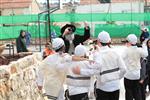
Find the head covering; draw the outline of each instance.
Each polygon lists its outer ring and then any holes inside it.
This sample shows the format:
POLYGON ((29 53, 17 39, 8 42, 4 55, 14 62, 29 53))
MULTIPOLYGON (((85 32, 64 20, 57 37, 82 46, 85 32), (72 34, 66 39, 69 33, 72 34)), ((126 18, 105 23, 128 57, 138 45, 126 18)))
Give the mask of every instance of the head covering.
POLYGON ((142 31, 149 31, 149 28, 145 27, 141 28, 142 31))
POLYGON ((75 53, 73 53, 77 56, 84 56, 87 52, 87 50, 85 46, 80 44, 79 45, 75 47, 75 53))
POLYGON ((150 30, 146 27, 143 29, 148 32, 150 30))
POLYGON ((66 28, 71 27, 73 33, 74 31, 75 33, 76 27, 74 25, 70 24, 67 24, 61 28, 61 33, 63 34, 66 28))
POLYGON ((126 39, 127 39, 128 42, 132 44, 136 44, 137 42, 137 38, 135 34, 129 34, 126 39))
POLYGON ((63 46, 64 46, 64 41, 60 38, 56 38, 54 39, 53 39, 52 43, 52 47, 54 50, 58 50, 59 49, 63 46))
POLYGON ((26 31, 24 30, 20 30, 20 37, 23 38, 25 37, 26 33, 26 31), (22 36, 22 33, 25 32, 24 36, 22 36))
POLYGON ((103 31, 99 33, 98 38, 99 42, 105 43, 109 43, 111 40, 109 33, 105 31, 103 31))

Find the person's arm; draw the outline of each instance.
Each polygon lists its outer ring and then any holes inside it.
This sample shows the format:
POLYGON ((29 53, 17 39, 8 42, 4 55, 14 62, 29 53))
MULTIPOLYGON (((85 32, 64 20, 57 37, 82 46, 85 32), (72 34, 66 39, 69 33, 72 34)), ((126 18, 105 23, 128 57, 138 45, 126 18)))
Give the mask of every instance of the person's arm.
POLYGON ((84 22, 84 27, 85 25, 84 30, 83 42, 90 38, 90 28, 87 22, 84 22))
POLYGON ((120 76, 119 74, 120 79, 123 78, 126 72, 126 66, 122 58, 119 56, 118 59, 118 65, 120 72, 120 76))
POLYGON ((140 62, 141 60, 141 64, 140 77, 140 81, 139 81, 142 85, 146 77, 146 58, 141 58, 140 62))
POLYGON ((37 79, 36 80, 37 86, 39 90, 42 90, 43 86, 43 81, 44 79, 42 74, 40 70, 39 70, 37 74, 37 79))
POLYGON ((88 63, 87 68, 82 68, 79 66, 75 66, 77 67, 72 68, 72 72, 75 74, 87 76, 90 76, 95 75, 100 73, 100 63, 96 63, 96 62, 92 64, 89 64, 88 63))
POLYGON ((142 44, 142 48, 140 48, 141 57, 144 58, 146 58, 148 56, 148 52, 146 44, 142 44))
POLYGON ((72 61, 81 61, 88 60, 88 59, 83 57, 77 56, 72 56, 72 61))
POLYGON ((77 56, 72 56, 66 53, 62 55, 63 59, 62 63, 59 63, 55 66, 57 66, 57 69, 68 70, 66 69, 70 68, 74 66, 70 64, 72 63, 70 62, 75 61, 82 61, 87 60, 89 59, 77 56))
POLYGON ((90 38, 90 28, 86 22, 84 24, 85 28, 84 26, 84 34, 82 35, 75 34, 74 36, 74 40, 73 41, 74 47, 75 47, 81 43, 82 45, 83 43, 84 42, 90 38))
POLYGON ((72 55, 72 56, 67 53, 63 53, 65 54, 62 54, 62 56, 64 59, 63 58, 64 62, 66 62, 77 61, 81 61, 88 60, 88 58, 86 58, 78 56, 72 55))

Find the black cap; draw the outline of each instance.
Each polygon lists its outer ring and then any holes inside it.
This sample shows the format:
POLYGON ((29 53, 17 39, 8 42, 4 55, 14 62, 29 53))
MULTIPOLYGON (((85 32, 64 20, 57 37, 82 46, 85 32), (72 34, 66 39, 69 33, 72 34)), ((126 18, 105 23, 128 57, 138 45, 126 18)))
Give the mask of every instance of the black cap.
POLYGON ((74 25, 70 24, 67 24, 61 28, 61 33, 63 34, 66 28, 71 27, 73 33, 74 31, 75 33, 76 27, 74 25))

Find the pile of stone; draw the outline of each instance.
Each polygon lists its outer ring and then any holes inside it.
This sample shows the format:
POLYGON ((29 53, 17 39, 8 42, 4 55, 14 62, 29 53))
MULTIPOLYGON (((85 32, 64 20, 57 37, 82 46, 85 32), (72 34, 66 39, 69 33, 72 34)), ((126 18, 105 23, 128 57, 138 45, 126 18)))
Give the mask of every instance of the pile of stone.
POLYGON ((42 57, 40 53, 36 53, 31 55, 30 55, 13 62, 12 62, 8 65, 6 65, 0 66, 0 100, 42 100, 44 99, 42 95, 39 91, 37 87, 36 81, 37 73, 37 65, 42 59, 42 57))

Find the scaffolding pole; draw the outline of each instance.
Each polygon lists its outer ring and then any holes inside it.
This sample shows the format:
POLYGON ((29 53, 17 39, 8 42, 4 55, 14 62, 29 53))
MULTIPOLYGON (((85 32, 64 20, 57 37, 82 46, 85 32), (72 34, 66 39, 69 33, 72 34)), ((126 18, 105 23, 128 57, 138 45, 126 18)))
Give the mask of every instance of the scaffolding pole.
POLYGON ((47 4, 48 14, 48 27, 49 39, 50 43, 51 41, 51 34, 50 21, 50 7, 49 3, 50 5, 49 0, 47 0, 47 4))

